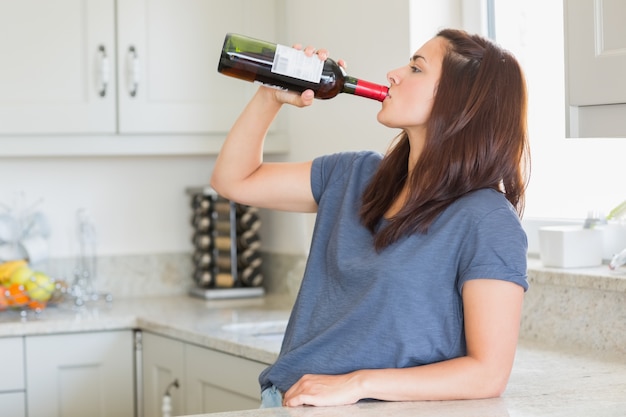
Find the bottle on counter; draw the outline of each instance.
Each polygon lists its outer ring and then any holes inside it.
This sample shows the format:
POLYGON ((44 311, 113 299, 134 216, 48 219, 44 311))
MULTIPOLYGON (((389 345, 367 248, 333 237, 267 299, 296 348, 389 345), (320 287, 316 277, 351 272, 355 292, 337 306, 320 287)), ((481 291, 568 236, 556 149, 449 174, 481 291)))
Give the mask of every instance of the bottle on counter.
POLYGON ((298 92, 310 89, 314 91, 316 99, 330 99, 341 93, 346 93, 381 101, 387 97, 388 88, 383 86, 347 75, 342 67, 330 58, 322 61, 316 56, 307 57, 303 51, 283 45, 263 41, 237 34, 230 33, 226 35, 218 67, 220 73, 247 81, 256 82, 273 87, 298 92))

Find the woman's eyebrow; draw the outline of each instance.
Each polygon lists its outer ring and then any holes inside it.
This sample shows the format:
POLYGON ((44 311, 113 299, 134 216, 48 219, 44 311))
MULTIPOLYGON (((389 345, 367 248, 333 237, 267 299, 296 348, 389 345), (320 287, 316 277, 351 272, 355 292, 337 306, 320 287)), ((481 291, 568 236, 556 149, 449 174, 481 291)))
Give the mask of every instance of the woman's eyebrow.
POLYGON ((427 62, 427 61, 425 57, 421 55, 417 54, 416 54, 412 56, 411 61, 413 61, 413 62, 420 58, 424 60, 424 62, 428 63, 427 62))

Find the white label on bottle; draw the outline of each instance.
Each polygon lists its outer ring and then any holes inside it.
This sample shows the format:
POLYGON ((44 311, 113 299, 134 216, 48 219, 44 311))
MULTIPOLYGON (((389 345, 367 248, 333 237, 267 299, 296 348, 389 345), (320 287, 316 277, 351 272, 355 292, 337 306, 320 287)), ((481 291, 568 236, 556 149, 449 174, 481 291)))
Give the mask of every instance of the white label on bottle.
POLYGON ((315 55, 308 57, 303 51, 299 50, 279 44, 276 46, 276 50, 271 72, 315 83, 320 83, 324 63, 315 55))

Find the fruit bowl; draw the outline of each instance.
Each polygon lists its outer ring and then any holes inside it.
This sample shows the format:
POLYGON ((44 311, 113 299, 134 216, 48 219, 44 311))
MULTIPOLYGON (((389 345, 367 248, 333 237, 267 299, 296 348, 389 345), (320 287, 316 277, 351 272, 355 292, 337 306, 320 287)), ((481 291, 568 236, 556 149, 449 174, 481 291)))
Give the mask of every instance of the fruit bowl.
POLYGON ((67 286, 63 281, 56 280, 42 272, 31 269, 26 260, 15 260, 0 263, 0 311, 9 310, 19 310, 23 311, 30 310, 41 311, 47 306, 60 300, 64 293, 67 286))

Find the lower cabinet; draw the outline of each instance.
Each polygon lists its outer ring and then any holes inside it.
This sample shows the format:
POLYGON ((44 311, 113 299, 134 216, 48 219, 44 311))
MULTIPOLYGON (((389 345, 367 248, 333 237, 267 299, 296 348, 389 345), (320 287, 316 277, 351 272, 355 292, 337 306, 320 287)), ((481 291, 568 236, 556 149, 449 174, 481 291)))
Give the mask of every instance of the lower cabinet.
POLYGON ((171 398, 172 415, 194 414, 251 409, 260 407, 260 389, 258 383, 258 376, 269 364, 262 363, 179 341, 147 332, 143 332, 142 363, 143 401, 144 417, 160 417, 164 396, 167 390, 171 398), (173 384, 174 380, 178 382, 178 389, 173 384))
POLYGON ((29 336, 25 337, 26 383, 26 398, 28 417, 68 417, 79 416, 102 417, 106 416, 131 417, 135 415, 134 351, 133 332, 129 330, 119 331, 29 336))
POLYGON ((0 338, 0 356, 3 360, 0 366, 0 415, 4 416, 19 417, 26 417, 25 404, 25 388, 24 365, 24 344, 22 337, 8 337, 6 338, 0 338))
POLYGON ((260 408, 260 388, 258 382, 258 375, 269 365, 193 345, 185 345, 186 414, 195 414, 260 408))
POLYGON ((269 365, 144 331, 139 332, 141 343, 137 343, 133 330, 41 335, 0 338, 0 357, 7 358, 0 370, 0 417, 73 417, 77 416, 102 417, 163 417, 164 396, 168 393, 172 416, 252 409, 260 407, 260 391, 257 377, 269 365))
POLYGON ((141 354, 142 358, 141 375, 142 373, 143 417, 161 417, 164 397, 167 390, 171 398, 171 415, 176 416, 185 414, 183 399, 181 392, 184 387, 180 386, 183 381, 184 369, 184 342, 156 335, 146 332, 142 332, 141 354), (173 384, 178 383, 178 388, 173 384))

